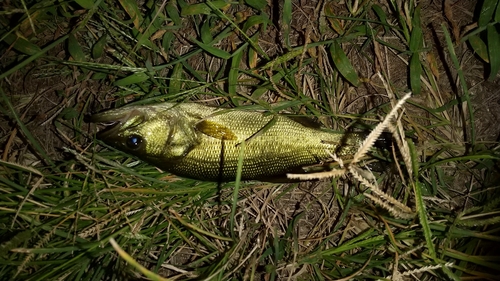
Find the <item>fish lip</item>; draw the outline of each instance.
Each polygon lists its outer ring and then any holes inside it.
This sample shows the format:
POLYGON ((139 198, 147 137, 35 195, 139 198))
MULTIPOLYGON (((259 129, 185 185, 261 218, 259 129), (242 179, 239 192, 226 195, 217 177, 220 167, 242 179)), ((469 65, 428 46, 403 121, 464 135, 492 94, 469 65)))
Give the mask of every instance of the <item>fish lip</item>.
POLYGON ((96 137, 102 140, 110 138, 117 135, 122 128, 126 121, 138 115, 142 115, 140 111, 136 110, 130 110, 125 108, 123 109, 118 109, 110 110, 95 114, 92 115, 88 118, 89 122, 98 124, 104 126, 104 128, 99 130, 96 137))
POLYGON ((103 140, 110 139, 117 135, 119 131, 120 131, 123 124, 120 122, 116 122, 109 124, 105 124, 103 129, 101 129, 97 132, 96 136, 98 139, 103 140))
POLYGON ((113 110, 109 110, 91 115, 89 118, 89 122, 94 123, 100 123, 102 124, 109 123, 113 124, 117 122, 122 122, 130 117, 135 115, 139 113, 135 110, 129 110, 115 109, 113 110))

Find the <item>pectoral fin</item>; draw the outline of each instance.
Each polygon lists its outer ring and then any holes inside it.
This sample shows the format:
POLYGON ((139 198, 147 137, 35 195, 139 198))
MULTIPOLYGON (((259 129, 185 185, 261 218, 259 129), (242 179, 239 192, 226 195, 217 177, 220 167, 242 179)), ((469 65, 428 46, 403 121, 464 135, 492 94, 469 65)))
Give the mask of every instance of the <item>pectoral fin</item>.
POLYGON ((232 130, 221 124, 208 120, 205 120, 198 122, 195 126, 197 130, 211 137, 222 140, 235 140, 239 139, 237 137, 232 130))

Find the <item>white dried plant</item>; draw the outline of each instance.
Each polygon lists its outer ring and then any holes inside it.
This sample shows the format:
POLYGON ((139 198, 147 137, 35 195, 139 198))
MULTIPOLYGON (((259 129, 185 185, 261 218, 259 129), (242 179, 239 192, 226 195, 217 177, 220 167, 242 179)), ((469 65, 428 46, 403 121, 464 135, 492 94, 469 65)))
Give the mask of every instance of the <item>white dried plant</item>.
MULTIPOLYGON (((369 189, 372 193, 366 193, 364 194, 374 202, 390 212, 394 216, 400 218, 414 218, 415 212, 405 205, 382 191, 378 186, 374 177, 368 176, 372 173, 366 173, 361 171, 359 164, 366 155, 372 148, 381 135, 385 130, 389 130, 394 136, 397 145, 401 152, 408 174, 412 175, 411 159, 408 146, 404 138, 404 133, 402 123, 397 119, 398 112, 409 98, 411 97, 411 93, 407 93, 395 104, 392 109, 382 122, 377 125, 370 133, 362 143, 350 162, 344 165, 344 161, 336 155, 332 155, 332 158, 340 165, 341 169, 336 169, 329 171, 315 173, 299 174, 287 174, 288 178, 292 179, 307 180, 337 177, 345 175, 351 175, 369 189), (392 124, 395 119, 397 120, 396 125, 392 124)), ((379 75, 380 78, 383 82, 390 97, 394 98, 394 94, 390 90, 384 79, 379 75)))

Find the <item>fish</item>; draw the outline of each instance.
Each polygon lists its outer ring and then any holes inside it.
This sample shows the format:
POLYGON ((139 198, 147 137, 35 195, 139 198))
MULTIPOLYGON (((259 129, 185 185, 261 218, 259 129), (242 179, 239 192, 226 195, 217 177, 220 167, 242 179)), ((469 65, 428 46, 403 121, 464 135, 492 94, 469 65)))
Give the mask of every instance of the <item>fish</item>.
POLYGON ((273 114, 268 112, 212 107, 193 102, 179 103, 164 102, 152 105, 135 105, 118 108, 91 115, 90 122, 108 125, 97 133, 97 138, 110 146, 132 155, 165 171, 181 177, 207 181, 234 181, 237 173, 240 150, 244 149, 242 155, 241 180, 273 181, 273 179, 286 178, 286 173, 305 173, 304 167, 324 163, 334 153, 340 156, 353 155, 366 137, 366 133, 342 133, 330 131, 324 128, 319 128, 283 114, 273 114))

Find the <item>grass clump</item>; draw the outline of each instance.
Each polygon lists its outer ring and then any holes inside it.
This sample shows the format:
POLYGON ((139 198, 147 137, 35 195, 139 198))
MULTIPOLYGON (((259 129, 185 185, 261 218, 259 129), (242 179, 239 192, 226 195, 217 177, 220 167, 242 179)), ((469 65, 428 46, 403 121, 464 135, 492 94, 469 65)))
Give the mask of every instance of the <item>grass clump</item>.
MULTIPOLYGON (((114 2, 80 0, 73 2, 33 2, 5 3, 0 22, 1 61, 0 88, 2 158, 0 162, 0 277, 6 280, 109 280, 113 279, 202 280, 392 280, 495 279, 498 274, 499 177, 498 124, 484 113, 488 107, 474 88, 485 84, 483 75, 474 76, 482 62, 470 59, 470 51, 459 43, 466 40, 481 58, 485 58, 472 41, 493 35, 497 17, 480 12, 479 16, 469 15, 469 23, 478 22, 478 29, 461 36, 457 13, 475 7, 461 2, 457 7, 444 0, 446 13, 441 15, 432 4, 414 1, 334 1, 303 3, 289 0, 279 3, 252 0, 237 2, 216 1, 114 2), (389 115, 384 128, 396 135, 394 150, 378 156, 392 167, 373 172, 361 161, 349 164, 338 158, 335 168, 326 179, 287 184, 238 181, 221 184, 178 178, 132 158, 95 140, 93 127, 84 122, 84 115, 128 103, 148 104, 166 101, 180 102, 194 100, 213 105, 250 110, 266 110, 311 117, 330 129, 381 132, 378 122, 389 115), (442 18, 428 17, 435 12, 442 18), (406 105, 395 105, 406 98, 406 105), (401 93, 414 92, 410 98, 401 93)), ((494 49, 494 40, 487 40, 486 50, 494 49)), ((495 72, 494 57, 490 58, 491 72, 495 72)), ((495 75, 488 74, 489 83, 495 83, 495 75)), ((487 1, 476 9, 484 11, 487 1)))

